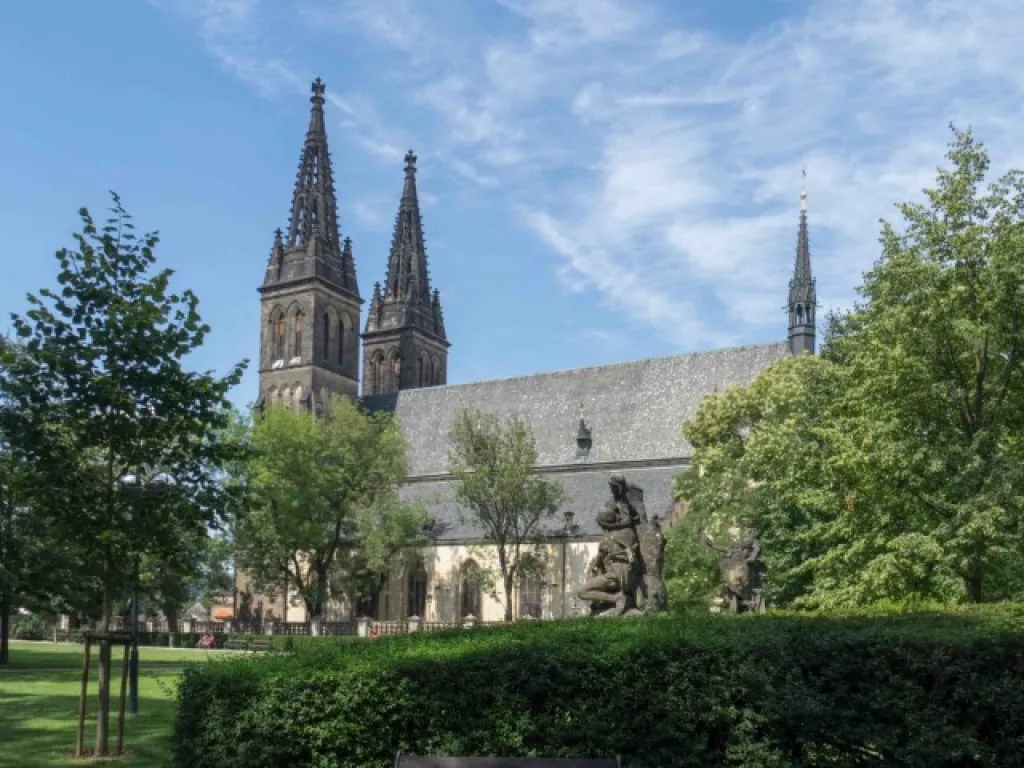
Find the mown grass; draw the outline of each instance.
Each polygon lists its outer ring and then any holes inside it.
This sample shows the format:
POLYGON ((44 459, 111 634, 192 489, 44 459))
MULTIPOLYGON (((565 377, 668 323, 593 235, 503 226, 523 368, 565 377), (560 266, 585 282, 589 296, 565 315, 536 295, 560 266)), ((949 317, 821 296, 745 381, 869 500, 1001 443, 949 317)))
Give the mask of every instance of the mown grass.
MULTIPOLYGON (((10 665, 0 667, 0 768, 53 768, 57 766, 101 764, 105 761, 73 759, 83 655, 83 645, 11 641, 10 665)), ((169 740, 175 712, 175 696, 178 679, 186 663, 200 663, 233 655, 227 652, 219 652, 143 647, 140 652, 139 712, 136 716, 126 715, 125 744, 127 755, 112 761, 126 768, 160 768, 168 763, 169 740)), ((97 708, 97 665, 93 662, 90 666, 90 682, 85 744, 89 751, 94 746, 97 708)), ((115 649, 111 689, 111 749, 115 744, 114 732, 120 687, 121 649, 115 649)))

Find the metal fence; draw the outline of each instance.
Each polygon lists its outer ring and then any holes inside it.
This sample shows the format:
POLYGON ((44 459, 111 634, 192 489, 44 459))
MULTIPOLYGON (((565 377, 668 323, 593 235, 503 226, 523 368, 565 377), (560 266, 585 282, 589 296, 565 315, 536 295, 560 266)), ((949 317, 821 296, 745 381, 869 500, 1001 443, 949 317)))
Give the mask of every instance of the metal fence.
MULTIPOLYGON (((306 636, 313 635, 375 637, 402 635, 417 632, 436 632, 504 624, 500 621, 483 622, 472 617, 455 621, 424 621, 416 617, 402 620, 378 620, 364 617, 352 620, 321 622, 316 629, 310 622, 248 621, 203 621, 181 620, 172 628, 168 621, 152 620, 140 620, 139 633, 152 634, 200 635, 215 634, 306 636)), ((131 620, 113 619, 110 626, 112 631, 131 631, 131 620)), ((96 629, 96 626, 81 626, 79 630, 96 629)))

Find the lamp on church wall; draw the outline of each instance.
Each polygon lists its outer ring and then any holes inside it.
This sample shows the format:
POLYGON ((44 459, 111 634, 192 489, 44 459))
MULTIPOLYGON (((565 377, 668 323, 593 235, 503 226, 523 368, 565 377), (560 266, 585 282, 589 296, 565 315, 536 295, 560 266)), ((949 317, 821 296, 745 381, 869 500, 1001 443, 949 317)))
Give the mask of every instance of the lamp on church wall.
POLYGON ((585 460, 589 457, 590 452, 592 445, 592 432, 585 422, 582 401, 580 407, 580 415, 576 439, 576 457, 585 460))

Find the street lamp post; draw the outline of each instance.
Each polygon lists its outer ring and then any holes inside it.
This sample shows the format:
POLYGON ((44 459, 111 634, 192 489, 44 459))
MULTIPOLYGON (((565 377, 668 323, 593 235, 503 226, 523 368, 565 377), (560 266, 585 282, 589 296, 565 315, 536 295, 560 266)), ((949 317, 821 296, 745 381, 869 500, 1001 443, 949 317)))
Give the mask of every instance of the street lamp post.
POLYGON ((575 527, 574 522, 574 512, 570 509, 566 509, 563 516, 563 527, 561 533, 561 582, 562 586, 561 605, 561 618, 566 618, 567 612, 567 542, 575 527))
MULTIPOLYGON (((133 586, 131 600, 131 639, 129 663, 129 687, 128 710, 133 716, 138 712, 139 642, 139 598, 138 591, 140 572, 139 555, 135 556, 133 586)), ((174 478, 165 473, 157 473, 148 478, 132 473, 127 473, 118 477, 119 484, 127 488, 159 488, 174 484, 174 478)), ((129 525, 133 525, 137 519, 134 509, 130 503, 126 517, 129 525)))

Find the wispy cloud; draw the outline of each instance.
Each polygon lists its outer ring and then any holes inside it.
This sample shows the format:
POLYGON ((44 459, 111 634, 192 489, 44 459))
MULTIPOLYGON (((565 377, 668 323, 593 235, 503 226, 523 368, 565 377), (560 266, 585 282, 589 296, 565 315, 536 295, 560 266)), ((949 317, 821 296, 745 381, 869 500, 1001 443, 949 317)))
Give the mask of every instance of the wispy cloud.
MULTIPOLYGON (((794 249, 801 166, 807 166, 814 261, 822 304, 835 307, 850 302, 853 286, 877 254, 877 218, 893 215, 892 202, 917 196, 943 155, 949 121, 972 126, 994 152, 997 167, 1024 161, 1018 137, 1024 110, 1024 21, 1018 0, 820 0, 789 6, 795 14, 747 35, 689 25, 680 3, 603 0, 303 0, 306 26, 378 47, 390 97, 342 94, 367 151, 395 160, 415 128, 418 145, 434 153, 451 172, 502 200, 553 257, 553 271, 569 290, 595 292, 613 313, 653 329, 679 348, 739 342, 769 323, 778 326, 794 249)), ((179 0, 194 8, 204 43, 232 72, 261 89, 290 86, 291 64, 277 60, 261 36, 286 2, 179 0)))

